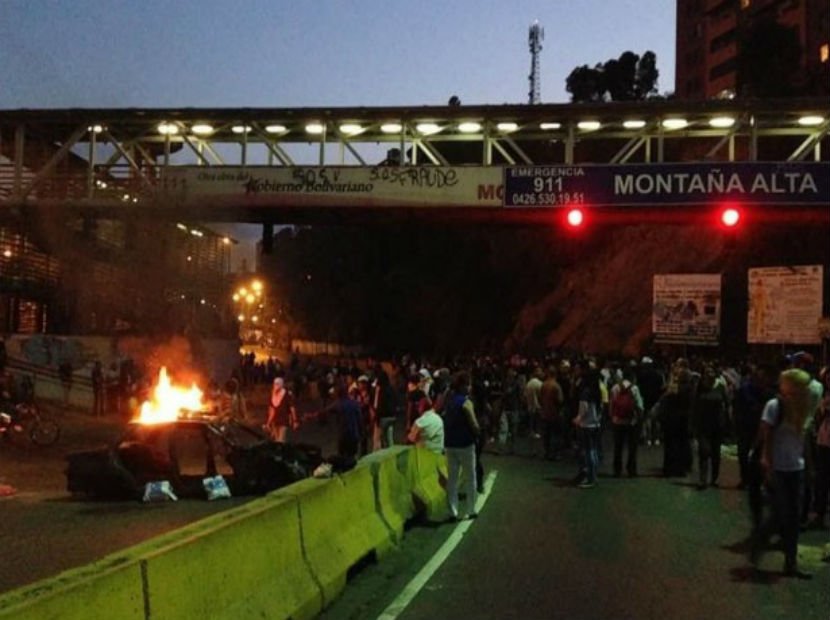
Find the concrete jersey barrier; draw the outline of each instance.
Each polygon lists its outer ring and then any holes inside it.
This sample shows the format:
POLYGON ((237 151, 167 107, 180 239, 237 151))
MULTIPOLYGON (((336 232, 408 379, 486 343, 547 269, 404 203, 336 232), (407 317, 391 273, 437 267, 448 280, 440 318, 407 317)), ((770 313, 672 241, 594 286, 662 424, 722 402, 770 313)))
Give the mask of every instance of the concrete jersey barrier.
POLYGON ((435 520, 446 513, 446 497, 438 478, 445 459, 428 451, 398 446, 363 459, 355 469, 328 480, 307 479, 233 509, 209 517, 84 566, 0 596, 0 619, 85 620, 100 613, 121 620, 264 617, 303 620, 314 617, 344 589, 348 571, 366 557, 382 558, 401 538, 405 522, 416 515, 416 505, 421 504, 427 518, 435 520))

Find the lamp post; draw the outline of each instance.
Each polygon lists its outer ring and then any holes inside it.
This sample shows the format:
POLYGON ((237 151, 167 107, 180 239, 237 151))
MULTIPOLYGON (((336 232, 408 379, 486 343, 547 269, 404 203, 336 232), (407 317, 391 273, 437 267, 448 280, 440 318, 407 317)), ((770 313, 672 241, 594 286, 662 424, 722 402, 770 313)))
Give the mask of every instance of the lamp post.
POLYGON ((236 317, 239 325, 239 335, 243 344, 260 344, 265 338, 265 332, 269 326, 265 318, 266 311, 265 292, 265 287, 261 279, 254 279, 240 284, 232 295, 236 317))

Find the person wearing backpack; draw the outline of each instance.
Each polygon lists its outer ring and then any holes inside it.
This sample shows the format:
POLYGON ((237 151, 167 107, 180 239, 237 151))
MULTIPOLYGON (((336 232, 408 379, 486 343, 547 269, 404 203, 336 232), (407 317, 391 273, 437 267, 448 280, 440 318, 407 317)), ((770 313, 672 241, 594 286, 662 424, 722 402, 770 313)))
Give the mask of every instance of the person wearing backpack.
POLYGON ((612 387, 610 397, 610 416, 614 440, 614 449, 613 464, 615 477, 620 477, 622 472, 622 461, 623 449, 627 450, 627 458, 626 469, 629 477, 637 477, 637 453, 639 441, 640 425, 644 408, 643 400, 635 380, 635 376, 632 368, 626 368, 623 375, 623 379, 612 387))

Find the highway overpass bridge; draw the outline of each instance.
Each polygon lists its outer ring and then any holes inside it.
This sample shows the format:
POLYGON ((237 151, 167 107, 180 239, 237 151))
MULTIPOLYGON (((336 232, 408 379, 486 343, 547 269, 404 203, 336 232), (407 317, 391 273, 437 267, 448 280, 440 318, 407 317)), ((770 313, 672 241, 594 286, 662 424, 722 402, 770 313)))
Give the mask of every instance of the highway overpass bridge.
POLYGON ((641 217, 646 209, 667 220, 685 220, 704 206, 730 201, 783 217, 830 220, 830 101, 821 98, 773 101, 651 101, 627 103, 335 108, 131 109, 0 110, 0 213, 14 218, 32 210, 58 217, 71 215, 107 219, 156 218, 178 222, 221 221, 272 224, 386 219, 397 215, 506 221, 549 218, 554 210, 577 205, 641 217))

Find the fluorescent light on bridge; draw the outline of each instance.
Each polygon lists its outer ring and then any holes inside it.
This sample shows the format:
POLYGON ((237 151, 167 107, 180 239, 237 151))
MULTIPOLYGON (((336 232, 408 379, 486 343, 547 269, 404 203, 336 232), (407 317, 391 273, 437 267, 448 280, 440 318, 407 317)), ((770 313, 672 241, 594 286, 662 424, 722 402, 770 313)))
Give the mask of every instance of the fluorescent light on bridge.
POLYGON ((389 134, 394 134, 401 133, 403 129, 402 124, 394 122, 389 122, 381 125, 380 129, 382 133, 389 134))
POLYGON ((677 130, 686 128, 689 124, 687 120, 682 118, 669 118, 662 121, 662 125, 665 129, 670 130, 677 130))
POLYGON ((214 133, 214 128, 211 124, 200 123, 198 124, 194 124, 191 128, 191 132, 196 135, 202 136, 206 135, 210 135, 214 133))
POLYGON ((561 123, 555 122, 542 122, 539 126, 541 130, 546 131, 557 130, 561 129, 561 123))
POLYGON ((646 121, 639 119, 632 119, 623 121, 623 128, 631 130, 641 129, 645 127, 646 121))
POLYGON ((420 134, 425 135, 431 135, 440 132, 441 128, 438 124, 429 122, 424 122, 416 125, 416 129, 420 134))
POLYGON ((709 119, 709 125, 714 128, 728 128, 732 127, 735 123, 735 118, 728 116, 720 116, 709 119))
POLYGON ((825 121, 824 117, 816 115, 808 115, 798 118, 798 124, 802 126, 816 126, 821 124, 825 121))
POLYGON ((580 130, 587 131, 593 131, 597 130, 601 128, 601 122, 594 120, 587 120, 583 121, 578 121, 577 126, 580 130))
POLYGON ((246 134, 252 130, 252 126, 242 125, 236 125, 231 128, 231 131, 235 134, 246 134))
POLYGON ((341 133, 352 136, 357 135, 363 132, 364 128, 360 124, 354 123, 345 123, 338 126, 341 133))
POLYGON ((273 124, 265 126, 265 131, 270 134, 283 134, 288 132, 288 128, 286 126, 279 124, 273 124))
POLYGON ((102 125, 94 125, 88 127, 88 131, 92 132, 93 133, 98 134, 102 133, 104 129, 102 125))
POLYGON ((499 122, 496 127, 499 132, 506 133, 510 133, 518 130, 518 124, 514 122, 499 122))
POLYGON ((321 123, 317 122, 310 122, 305 127, 305 131, 310 134, 319 135, 323 133, 326 127, 321 123))
POLYGON ((157 126, 158 133, 162 135, 174 135, 178 134, 179 130, 178 126, 173 123, 163 122, 157 126))
POLYGON ((480 123, 471 121, 463 122, 458 125, 458 130, 462 133, 477 133, 481 131, 482 127, 480 123))

